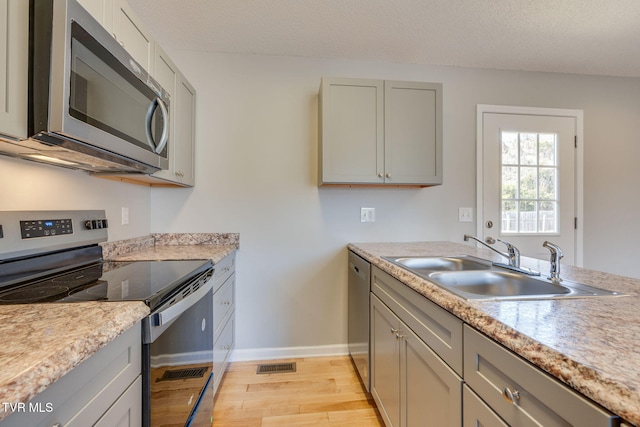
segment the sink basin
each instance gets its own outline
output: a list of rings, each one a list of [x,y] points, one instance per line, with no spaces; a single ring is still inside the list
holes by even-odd
[[[486,300],[533,299],[548,299],[579,298],[601,296],[620,296],[619,293],[597,288],[582,284],[563,280],[560,284],[554,283],[549,280],[496,269],[486,271],[433,272],[429,275],[429,279],[449,291],[466,299]]]
[[[424,272],[429,273],[436,271],[454,271],[477,270],[486,270],[491,269],[491,263],[482,259],[466,256],[458,257],[382,257],[395,264],[419,274]]]
[[[426,279],[448,291],[468,300],[521,300],[578,298],[593,297],[622,296],[622,294],[578,283],[565,280],[559,283],[555,283],[541,276],[530,276],[493,265],[490,261],[470,256],[432,257],[416,256],[414,257],[383,257],[384,259]]]

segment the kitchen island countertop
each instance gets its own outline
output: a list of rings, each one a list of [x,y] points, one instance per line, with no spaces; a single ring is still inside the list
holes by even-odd
[[[353,243],[347,247],[421,294],[569,386],[635,425],[640,425],[640,280],[586,269],[562,266],[562,278],[627,294],[623,297],[520,301],[467,301],[381,258],[383,256],[440,256],[471,255],[502,262],[499,256],[486,249],[463,244],[447,242],[422,242],[418,243]],[[540,271],[545,275],[549,272],[549,262],[522,257],[521,265]]]

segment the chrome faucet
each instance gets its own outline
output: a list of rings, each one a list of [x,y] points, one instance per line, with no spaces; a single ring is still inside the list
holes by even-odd
[[[508,259],[508,264],[494,263],[494,265],[511,269],[525,274],[538,276],[540,273],[534,270],[527,268],[520,267],[520,253],[519,249],[510,243],[502,240],[489,238],[488,243],[474,236],[468,235],[464,235],[464,241],[473,240],[502,256]],[[507,249],[506,253],[500,251],[491,246],[496,240],[506,245]]]
[[[556,245],[548,241],[545,241],[542,246],[550,250],[550,273],[548,279],[554,282],[558,282],[562,281],[560,274],[560,261],[563,257],[563,253],[561,249]]]
[[[509,263],[508,265],[512,267],[519,268],[520,266],[520,251],[513,245],[505,241],[499,240],[501,239],[496,239],[507,246],[507,253],[501,252],[488,244],[488,243],[474,236],[468,235],[464,235],[464,241],[468,241],[471,239],[483,245],[489,249],[508,259]],[[493,239],[490,240],[494,243],[496,241]]]

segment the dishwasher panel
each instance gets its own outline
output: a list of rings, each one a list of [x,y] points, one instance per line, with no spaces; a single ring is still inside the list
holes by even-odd
[[[349,353],[356,367],[362,382],[368,391],[370,391],[369,336],[370,331],[369,316],[370,292],[370,264],[366,261],[354,253],[350,251],[349,256],[348,289],[348,345]]]

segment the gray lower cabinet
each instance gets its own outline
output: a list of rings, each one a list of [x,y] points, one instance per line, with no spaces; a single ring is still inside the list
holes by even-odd
[[[508,425],[525,427],[530,426],[574,426],[585,427],[618,426],[620,422],[619,418],[566,386],[494,341],[465,324],[464,331],[464,378],[472,392],[465,393],[465,398],[476,395],[489,406],[494,418],[499,417]],[[473,417],[479,416],[477,408],[473,413]],[[470,406],[465,404],[465,410]],[[471,426],[478,424],[464,424]]]
[[[465,384],[463,387],[463,427],[510,427],[488,406]]]
[[[56,426],[75,427],[98,426],[140,426],[142,422],[141,349],[141,327],[139,323],[134,326],[65,375],[31,400],[25,404],[24,411],[15,412],[0,422],[0,427],[45,427]]]
[[[404,297],[395,291],[413,291],[377,268],[373,266],[372,277],[371,315],[371,392],[387,427],[433,427],[462,426],[462,379],[427,342],[439,340],[442,335],[445,342],[456,336],[460,343],[453,346],[461,355],[461,322],[449,314],[447,320],[452,322],[454,328],[434,320],[429,311],[414,310]],[[439,308],[414,292],[413,299],[432,304],[437,317],[443,314]]]
[[[219,262],[215,264],[213,304],[214,304],[213,314],[214,348],[213,360],[214,384],[213,388],[215,394],[219,387],[220,383],[228,365],[229,361],[235,342],[234,338],[235,334],[235,253],[232,253]]]

